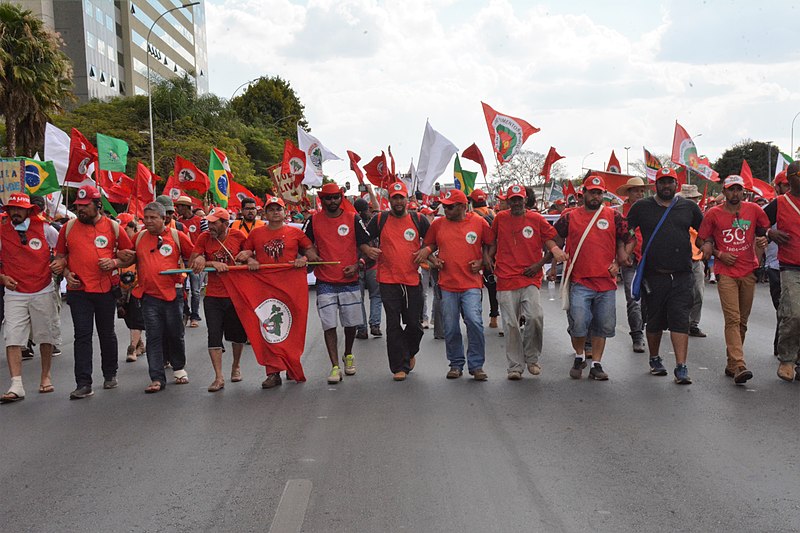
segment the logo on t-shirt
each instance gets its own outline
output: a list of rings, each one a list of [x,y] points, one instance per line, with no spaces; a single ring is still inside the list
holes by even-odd
[[[291,330],[292,322],[292,315],[288,306],[278,299],[270,298],[265,300],[254,309],[260,323],[260,329],[262,336],[267,343],[273,344],[283,342],[288,336]]]
[[[473,244],[478,240],[478,236],[476,232],[471,231],[466,234],[465,239],[468,244]]]
[[[172,245],[164,243],[160,248],[159,251],[160,252],[162,256],[167,257],[171,255],[173,250],[173,249]]]
[[[349,226],[346,224],[341,224],[337,229],[337,233],[341,236],[345,236],[349,234],[350,230]]]
[[[189,226],[189,230],[192,234],[193,233],[197,231],[197,227],[195,225],[191,225]]]
[[[406,240],[410,242],[416,239],[416,231],[413,229],[409,228],[407,229],[406,229],[403,235],[405,239]]]
[[[533,236],[534,232],[533,228],[530,226],[525,226],[522,230],[522,234],[524,238],[529,239]]]
[[[597,228],[601,230],[605,230],[609,228],[609,224],[608,220],[604,219],[599,219],[596,224]]]
[[[109,239],[102,235],[100,235],[95,238],[94,243],[96,247],[102,249],[107,247],[109,243]]]
[[[42,242],[38,238],[34,238],[29,241],[29,245],[32,250],[38,250],[42,248]]]

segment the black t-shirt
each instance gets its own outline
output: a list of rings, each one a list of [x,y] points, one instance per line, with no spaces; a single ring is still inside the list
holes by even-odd
[[[692,267],[692,250],[689,232],[689,228],[699,229],[703,216],[698,206],[693,202],[679,196],[676,202],[655,237],[646,257],[645,270],[670,272],[691,271]],[[654,197],[649,197],[638,201],[630,208],[627,218],[629,231],[634,231],[637,227],[641,230],[643,241],[643,250],[649,241],[653,231],[667,208],[657,203]]]

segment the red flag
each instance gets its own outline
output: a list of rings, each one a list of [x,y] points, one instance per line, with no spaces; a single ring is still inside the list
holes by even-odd
[[[687,183],[687,171],[686,167],[682,165],[678,165],[675,169],[678,180],[678,186],[677,190],[681,189],[683,185]]]
[[[209,190],[210,182],[208,176],[197,168],[193,163],[177,155],[176,154],[174,169],[174,175],[180,189],[184,191],[193,190],[201,193],[205,193]]]
[[[564,156],[562,156],[557,153],[555,148],[551,146],[546,157],[541,171],[539,175],[544,176],[546,184],[550,181],[550,174],[552,165],[557,161],[564,158]]]
[[[774,188],[766,182],[753,177],[751,169],[747,161],[743,158],[742,165],[740,174],[745,183],[745,189],[749,190],[762,197],[768,200],[773,200],[776,196]]]
[[[620,174],[621,172],[621,166],[615,154],[613,148],[611,154],[606,170],[608,172]]]
[[[100,170],[97,175],[97,184],[110,202],[117,203],[127,203],[131,200],[134,184],[134,180],[123,173],[104,170]]]
[[[168,196],[175,202],[182,194],[183,190],[179,181],[174,175],[170,175],[161,193]]]
[[[347,153],[350,161],[350,168],[355,174],[360,184],[364,184],[364,174],[358,164],[361,159],[361,157],[354,152],[347,149]]]
[[[389,181],[389,177],[385,153],[382,151],[381,155],[375,157],[368,163],[364,167],[367,179],[374,185],[378,187],[385,187]]]
[[[390,176],[394,179],[396,176],[395,161],[391,151],[391,146],[388,146],[388,151],[390,159]]]
[[[86,139],[84,135],[75,128],[72,128],[71,133],[69,163],[64,182],[67,186],[81,186],[85,180],[91,179],[91,173],[89,167],[93,164],[97,167],[98,155],[97,149]]]
[[[266,367],[268,373],[286,371],[288,378],[299,382],[306,381],[300,359],[304,351],[308,310],[308,289],[305,270],[286,266],[286,269],[271,269],[254,272],[244,271],[233,271],[220,275],[247,335],[259,364]]]
[[[719,175],[710,166],[707,159],[698,156],[696,146],[684,128],[676,122],[673,141],[672,161],[676,163],[687,167],[701,175],[706,179],[715,181],[719,181]]]
[[[285,142],[284,153],[281,171],[284,174],[290,174],[295,176],[295,182],[299,185],[304,178],[306,165],[306,158],[305,153],[294,145],[291,140],[287,139]]]
[[[253,198],[258,206],[263,207],[263,202],[254,194],[241,184],[231,181],[230,184],[230,192],[228,200],[228,208],[237,211],[241,209],[241,202],[246,198]]]
[[[708,183],[709,182],[706,182],[701,199],[698,203],[698,205],[701,210],[701,211],[705,211],[707,201]]]
[[[474,143],[462,152],[462,157],[473,161],[479,164],[481,167],[484,177],[487,175],[487,166],[484,158],[481,152],[475,143]]]
[[[506,162],[519,152],[523,144],[530,135],[541,130],[533,126],[521,119],[499,113],[486,104],[482,102],[482,105],[492,145],[497,155],[498,161],[502,164]]]
[[[565,202],[568,204],[570,203],[570,195],[577,203],[577,193],[572,182],[568,180],[566,183],[562,183],[562,191]]]
[[[143,209],[149,203],[154,202],[156,196],[155,191],[154,176],[146,166],[139,162],[137,165],[137,173],[134,182],[133,191],[128,208],[128,212],[134,214],[139,218],[143,218]]]
[[[353,205],[343,194],[341,202],[340,207],[345,213],[357,214],[357,211]]]

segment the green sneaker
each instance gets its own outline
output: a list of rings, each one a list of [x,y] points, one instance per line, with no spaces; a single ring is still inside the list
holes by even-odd
[[[356,374],[356,369],[354,359],[354,354],[348,354],[344,356],[344,369],[346,375],[351,376]]]
[[[327,380],[329,384],[336,384],[343,380],[340,370],[339,366],[333,366]]]

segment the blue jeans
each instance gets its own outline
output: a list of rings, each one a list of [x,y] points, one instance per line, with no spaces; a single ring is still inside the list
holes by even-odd
[[[110,379],[116,376],[118,367],[118,346],[115,331],[116,309],[116,301],[112,292],[102,293],[88,293],[84,291],[68,291],[67,296],[74,327],[74,370],[77,387],[92,386],[93,360],[93,325],[96,325],[100,345],[102,373],[105,379]]]
[[[188,301],[182,306],[184,307],[183,314],[187,316],[192,320],[202,320],[199,314],[200,298],[200,294],[202,286],[200,275],[189,272],[188,277],[189,284],[191,308]]]
[[[381,323],[382,300],[381,299],[380,285],[377,279],[377,270],[373,268],[362,272],[360,276],[362,301],[362,313],[364,317],[364,323],[358,327],[358,331],[366,331],[367,325],[380,327]],[[369,294],[369,316],[368,321],[365,306],[364,292],[366,288]]]
[[[460,318],[463,317],[467,330],[468,345],[466,362],[470,372],[482,367],[485,360],[485,340],[482,319],[482,289],[469,289],[463,292],[453,292],[441,290],[442,298],[441,302],[447,358],[451,367],[462,369],[465,362],[464,350],[460,322]]]
[[[614,337],[616,324],[616,290],[602,291],[595,291],[578,283],[571,282],[570,293],[570,303],[568,315],[568,329],[571,337],[576,338],[591,336],[606,338]]]
[[[164,343],[171,348],[168,357],[174,371],[184,369],[186,363],[182,311],[183,301],[180,297],[172,301],[167,301],[145,294],[142,298],[142,310],[147,336],[147,356],[150,379],[165,384],[166,378],[164,367],[165,356],[164,351]]]

